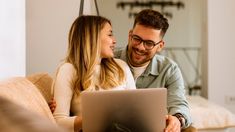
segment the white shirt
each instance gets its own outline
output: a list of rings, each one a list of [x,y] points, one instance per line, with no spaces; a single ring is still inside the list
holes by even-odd
[[[132,73],[133,73],[134,78],[135,82],[139,76],[144,72],[148,65],[145,65],[141,67],[135,67],[130,65]]]
[[[76,75],[75,69],[72,64],[68,63],[64,63],[59,69],[56,80],[54,80],[54,97],[57,103],[57,106],[55,110],[54,114],[53,114],[58,124],[63,126],[67,128],[71,131],[74,131],[74,123],[75,117],[81,115],[80,104],[80,97],[76,94],[74,94],[74,91],[72,87],[72,82],[73,82]],[[135,83],[131,72],[127,64],[123,61],[119,59],[115,59],[116,62],[123,68],[126,78],[125,82],[121,85],[111,89],[112,90],[136,89]],[[98,78],[100,73],[99,71],[100,69],[99,65],[97,65],[94,75],[95,78]],[[76,116],[70,116],[70,111],[72,111]]]

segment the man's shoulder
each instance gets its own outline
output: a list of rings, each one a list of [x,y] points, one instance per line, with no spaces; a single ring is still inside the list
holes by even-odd
[[[177,63],[173,60],[170,58],[163,55],[156,54],[153,58],[152,60],[154,64],[155,63],[162,66],[168,66],[166,65],[171,66],[177,66]]]
[[[119,58],[120,59],[122,54],[125,50],[125,47],[117,47],[116,49],[115,47],[114,54],[114,58]]]

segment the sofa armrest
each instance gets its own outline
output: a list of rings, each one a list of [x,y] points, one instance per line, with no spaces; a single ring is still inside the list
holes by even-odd
[[[53,122],[55,123],[55,120],[45,99],[38,88],[28,79],[24,77],[13,77],[8,79],[0,81],[0,88],[1,92],[0,93],[0,97],[5,98],[20,106],[24,107],[24,108],[29,110],[42,116],[47,118]]]
[[[39,90],[47,102],[48,102],[52,99],[51,88],[53,81],[52,77],[47,73],[36,73],[31,75],[30,75],[26,77],[29,81],[33,83]]]
[[[54,123],[49,120],[48,119],[38,115],[31,111],[21,106],[16,104],[11,101],[4,98],[0,96],[0,131],[3,132],[48,132],[65,132],[65,130],[63,128],[59,127]]]

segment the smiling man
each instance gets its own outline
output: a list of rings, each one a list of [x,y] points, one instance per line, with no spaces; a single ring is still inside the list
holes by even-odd
[[[191,119],[189,111],[188,103],[185,96],[185,88],[183,78],[180,70],[178,66],[175,62],[168,58],[157,54],[164,48],[165,44],[163,38],[169,26],[168,21],[162,14],[154,10],[149,9],[145,9],[138,13],[135,19],[133,27],[129,32],[128,41],[128,46],[124,49],[120,49],[115,52],[115,57],[123,60],[127,62],[130,67],[136,82],[136,88],[158,88],[163,87],[167,88],[168,92],[167,97],[167,104],[168,114],[166,117],[167,125],[165,131],[177,132],[184,129],[189,127],[191,123]]]

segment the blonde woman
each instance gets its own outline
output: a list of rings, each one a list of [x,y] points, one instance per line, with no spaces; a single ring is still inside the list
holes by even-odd
[[[135,89],[135,83],[131,72],[128,66],[125,62],[118,59],[113,58],[114,54],[113,51],[116,44],[115,38],[114,38],[111,24],[109,20],[103,17],[99,16],[81,16],[76,19],[72,25],[69,35],[69,43],[66,57],[63,64],[59,67],[55,78],[53,87],[54,91],[54,96],[56,103],[56,107],[54,112],[54,116],[58,124],[63,126],[67,128],[71,131],[77,131],[81,130],[82,126],[82,120],[80,108],[80,93],[83,91],[110,90],[122,90],[130,88]]]

